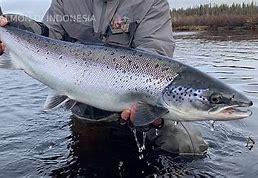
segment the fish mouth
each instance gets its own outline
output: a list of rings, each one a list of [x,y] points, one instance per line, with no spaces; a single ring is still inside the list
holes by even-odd
[[[233,105],[231,106],[225,106],[218,109],[217,108],[215,112],[213,107],[208,113],[210,114],[219,116],[221,119],[222,120],[227,120],[242,119],[248,117],[252,115],[252,111],[248,110],[245,110],[241,108],[246,108],[246,106]]]

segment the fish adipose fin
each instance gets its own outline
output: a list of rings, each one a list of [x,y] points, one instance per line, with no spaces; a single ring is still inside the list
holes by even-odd
[[[67,96],[54,94],[49,94],[51,95],[48,95],[47,99],[44,105],[44,111],[47,111],[52,110],[58,108],[62,106],[68,101],[70,100]]]
[[[162,117],[163,116],[169,112],[166,108],[150,105],[141,101],[139,101],[134,107],[131,112],[131,119],[134,120],[134,125],[137,126],[145,126],[151,123],[155,120]]]

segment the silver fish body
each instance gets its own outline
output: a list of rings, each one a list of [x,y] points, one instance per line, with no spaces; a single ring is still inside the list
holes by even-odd
[[[0,39],[6,46],[6,52],[10,54],[12,63],[8,65],[10,67],[24,70],[27,74],[43,83],[54,90],[59,95],[66,96],[71,100],[78,101],[108,111],[118,112],[136,105],[137,111],[135,117],[139,119],[146,116],[147,120],[136,122],[142,125],[157,117],[161,116],[167,119],[178,121],[213,120],[227,120],[243,118],[251,115],[251,111],[241,111],[234,107],[243,106],[251,106],[252,102],[243,95],[219,81],[209,76],[198,70],[166,57],[139,50],[133,50],[112,46],[92,44],[75,44],[44,37],[12,27],[0,27]],[[225,99],[224,103],[211,101],[211,95],[219,94],[218,99]],[[8,63],[2,61],[2,68],[6,68]],[[229,111],[236,115],[229,114]]]

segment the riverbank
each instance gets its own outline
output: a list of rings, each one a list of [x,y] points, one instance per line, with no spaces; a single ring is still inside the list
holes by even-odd
[[[219,6],[217,5],[205,4],[207,5],[201,5],[197,7],[184,9],[172,9],[171,14],[173,29],[175,31],[258,31],[258,7],[255,3],[247,4],[234,4],[234,3],[230,6],[224,4]]]

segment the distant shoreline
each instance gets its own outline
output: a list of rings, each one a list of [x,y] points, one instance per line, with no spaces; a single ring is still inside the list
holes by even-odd
[[[172,26],[174,31],[216,31],[220,32],[227,31],[258,31],[258,6],[253,2],[249,4],[248,3],[238,4],[233,3],[231,6],[223,4],[219,6],[215,4],[216,5],[207,4],[192,8],[182,9],[172,9],[171,12]]]
[[[235,28],[225,26],[225,27],[210,28],[209,26],[201,26],[195,25],[197,26],[183,26],[173,27],[173,31],[180,32],[189,32],[196,31],[203,32],[201,31],[212,32],[216,32],[233,31],[231,32],[238,31],[254,32],[258,32],[258,25],[254,26],[252,29],[248,29],[248,28],[244,26],[242,27],[233,27]]]

